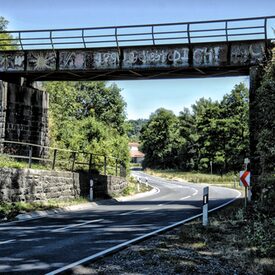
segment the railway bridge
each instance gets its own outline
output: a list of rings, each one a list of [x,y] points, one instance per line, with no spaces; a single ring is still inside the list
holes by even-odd
[[[0,31],[0,105],[1,109],[0,118],[0,139],[4,139],[36,143],[44,146],[47,141],[47,96],[43,93],[37,96],[38,91],[28,90],[37,81],[49,81],[58,80],[65,81],[130,80],[181,78],[199,78],[250,75],[250,142],[252,158],[256,151],[256,143],[254,134],[258,126],[253,124],[256,115],[253,110],[256,90],[259,84],[257,67],[271,58],[272,40],[274,40],[274,30],[275,16],[262,17],[161,24],[60,29]],[[9,83],[6,87],[3,83]]]
[[[249,75],[249,69],[269,58],[269,51],[274,34],[271,27],[275,20],[275,16],[264,17],[190,22],[162,24],[104,27],[38,30],[21,30],[0,32],[0,79],[10,82],[18,82],[21,77],[29,82],[55,80],[127,80],[175,78],[214,77]]]

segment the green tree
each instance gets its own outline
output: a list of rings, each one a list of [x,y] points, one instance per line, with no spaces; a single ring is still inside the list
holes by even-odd
[[[98,154],[117,157],[123,161],[128,166],[129,159],[128,138],[124,132],[125,116],[125,104],[119,93],[120,89],[116,86],[107,87],[105,82],[90,83],[86,82],[47,82],[45,87],[50,96],[50,135],[51,145],[56,147],[67,148],[79,151],[86,151]],[[115,106],[118,103],[119,107]]]
[[[6,32],[9,22],[9,21],[4,18],[5,17],[0,16],[0,49],[3,50],[14,50],[18,47],[11,45],[15,43],[15,40],[12,44],[12,40],[10,39],[13,39],[12,35],[11,35]]]
[[[179,133],[178,128],[178,119],[172,111],[167,110],[163,108],[160,108],[153,113],[150,117],[148,122],[144,126],[141,131],[140,139],[142,143],[142,150],[145,154],[144,165],[145,167],[165,169],[166,168],[174,168],[178,166],[178,151],[180,143]]]
[[[197,151],[196,152],[196,169],[207,171],[209,169],[210,161],[215,163],[216,170],[220,169],[220,165],[224,162],[220,152],[220,146],[219,142],[220,136],[218,132],[220,130],[217,124],[217,120],[220,114],[220,107],[217,101],[214,102],[210,99],[200,98],[192,107],[195,119],[195,130],[197,135],[196,144]]]
[[[198,136],[196,131],[195,122],[195,117],[190,111],[188,108],[184,108],[184,110],[180,112],[179,117],[179,133],[182,139],[182,142],[180,148],[179,155],[180,161],[179,159],[180,164],[179,168],[186,171],[189,170],[194,170],[198,169]]]
[[[139,119],[135,120],[128,120],[129,128],[127,133],[130,140],[133,141],[138,142],[140,137],[140,133],[142,128],[148,121],[148,119]]]
[[[221,127],[223,132],[221,136],[222,148],[224,154],[225,164],[225,170],[233,170],[237,171],[241,168],[244,158],[249,156],[249,136],[248,121],[249,115],[248,94],[248,90],[242,82],[234,87],[230,94],[225,95],[221,103],[221,115],[223,127]]]
[[[107,87],[105,82],[76,82],[76,88],[78,92],[77,100],[82,106],[82,107],[79,113],[79,117],[86,117],[92,115],[109,125],[118,130],[120,134],[124,134],[126,130],[125,128],[126,112],[125,113],[126,104],[122,97],[120,93],[121,91],[116,84],[112,84],[111,86]]]

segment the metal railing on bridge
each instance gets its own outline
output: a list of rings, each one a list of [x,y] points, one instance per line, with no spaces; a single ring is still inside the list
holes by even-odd
[[[83,170],[92,171],[97,171],[105,175],[117,175],[125,176],[125,166],[123,161],[115,157],[102,154],[98,154],[87,152],[56,148],[29,143],[2,140],[0,143],[0,155],[19,160],[25,162],[27,168],[31,168],[34,166],[39,169],[50,169],[55,170],[55,169],[71,171]]]
[[[4,50],[7,47],[12,50],[57,49],[67,48],[98,48],[132,46],[175,44],[187,44],[209,42],[224,42],[248,40],[261,40],[274,39],[274,33],[271,26],[275,21],[275,16],[268,16],[264,17],[259,17],[205,21],[158,24],[119,26],[96,27],[86,28],[54,29],[30,30],[0,31],[0,49]],[[1,34],[9,34],[4,36]]]

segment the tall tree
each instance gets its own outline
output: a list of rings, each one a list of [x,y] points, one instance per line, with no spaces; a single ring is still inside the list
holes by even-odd
[[[178,164],[177,153],[179,148],[180,142],[178,127],[178,119],[172,111],[167,110],[163,108],[160,108],[153,113],[150,117],[148,122],[144,126],[141,131],[140,139],[142,142],[142,150],[145,154],[144,165],[147,167],[164,169],[167,168],[175,168]]]
[[[116,84],[112,84],[111,86],[107,87],[105,82],[77,82],[76,87],[78,94],[77,100],[82,106],[81,112],[79,114],[80,117],[86,117],[92,114],[97,118],[116,129],[122,134],[126,133],[125,132],[125,124],[126,114],[125,110],[126,106],[126,103],[123,99],[120,93],[121,91]]]
[[[195,122],[195,117],[190,111],[188,108],[184,108],[184,110],[180,112],[179,117],[179,135],[181,136],[182,140],[182,144],[181,144],[179,152],[180,166],[179,168],[183,170],[194,170],[198,169],[198,136],[196,131]]]

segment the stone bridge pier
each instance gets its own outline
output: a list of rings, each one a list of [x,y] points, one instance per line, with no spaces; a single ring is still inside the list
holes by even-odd
[[[9,83],[0,80],[0,141],[17,141],[46,146],[49,144],[48,133],[48,114],[49,100],[47,92],[32,87],[28,87],[18,81],[17,83]],[[28,151],[30,148],[12,145],[2,143],[1,148],[5,153],[14,154],[27,155],[24,151]],[[33,147],[33,156],[42,156],[46,153],[37,147]]]

